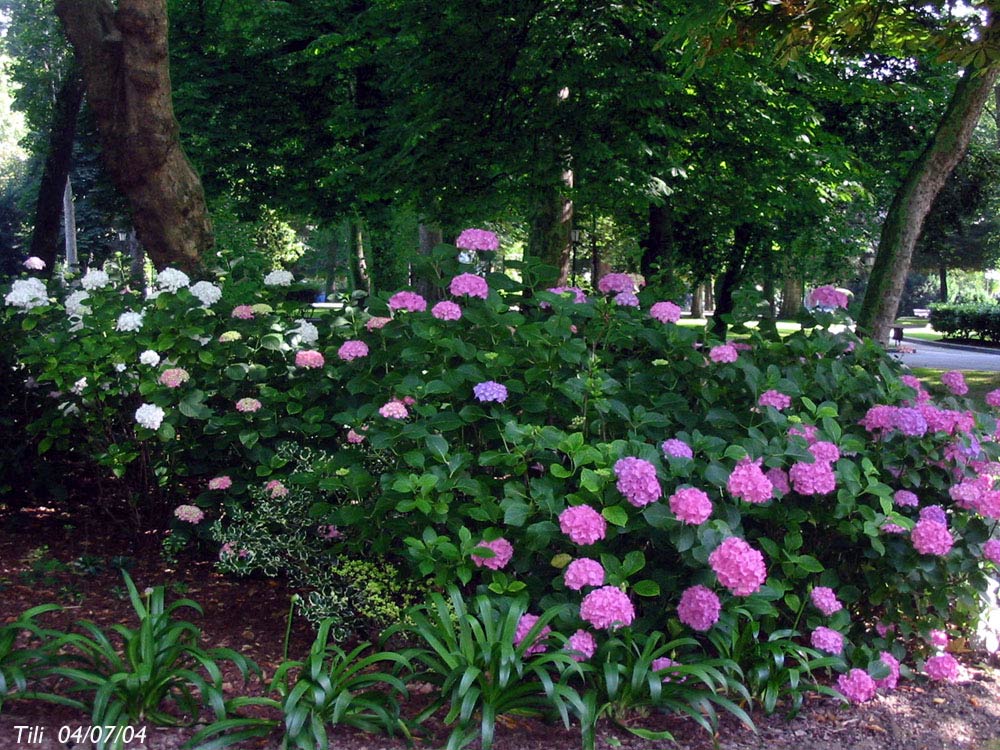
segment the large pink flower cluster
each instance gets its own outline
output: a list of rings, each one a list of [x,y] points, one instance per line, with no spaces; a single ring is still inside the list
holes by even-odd
[[[262,409],[262,403],[257,399],[248,397],[246,398],[242,398],[237,401],[235,405],[236,410],[242,413],[252,413]]]
[[[702,585],[695,585],[685,590],[682,594],[678,606],[678,616],[681,622],[698,631],[707,631],[718,621],[721,608],[721,604],[717,595],[710,589]]]
[[[266,483],[264,488],[269,494],[272,499],[288,496],[289,491],[285,485],[279,480],[274,479]]]
[[[455,246],[459,249],[477,251],[496,251],[499,247],[499,241],[498,237],[494,232],[486,230],[474,228],[467,228],[461,232],[455,242]]]
[[[564,581],[567,587],[573,590],[580,590],[585,586],[602,586],[605,582],[605,571],[602,565],[595,560],[588,558],[578,558],[569,563],[564,573]]]
[[[182,521],[193,524],[199,523],[204,519],[205,515],[204,511],[200,508],[194,505],[184,504],[177,507],[174,512],[175,517]]]
[[[836,487],[836,478],[831,466],[828,462],[817,460],[811,463],[797,462],[789,469],[789,477],[796,492],[802,495],[823,495],[832,492]]]
[[[893,655],[888,652],[883,651],[880,655],[880,660],[889,668],[889,676],[875,681],[876,686],[880,689],[885,690],[892,690],[896,689],[900,675],[900,663]]]
[[[661,446],[663,453],[667,456],[675,458],[680,458],[689,459],[693,458],[693,451],[689,445],[680,439],[672,438],[664,441]]]
[[[617,627],[626,627],[632,623],[635,617],[635,610],[627,595],[615,586],[604,586],[588,593],[581,602],[580,613],[581,618],[597,629],[609,629]]]
[[[519,646],[525,639],[530,631],[535,625],[539,619],[539,616],[525,613],[519,620],[515,632],[514,645]],[[527,657],[534,654],[544,653],[546,649],[544,642],[548,635],[552,632],[550,626],[544,626],[539,632],[535,639],[524,653]]]
[[[557,286],[545,290],[556,295],[560,295],[571,294],[574,304],[583,304],[589,302],[583,290],[578,287],[572,286]],[[551,307],[548,303],[543,302],[540,306],[544,308]]]
[[[969,390],[962,372],[957,370],[945,372],[941,377],[941,381],[949,390],[953,395],[962,396],[967,394]]]
[[[339,348],[337,353],[339,358],[343,361],[352,361],[355,359],[366,357],[369,353],[369,347],[365,342],[358,340],[347,340]]]
[[[379,408],[379,414],[383,417],[391,419],[405,419],[408,415],[408,411],[405,404],[401,401],[397,399],[392,399]]]
[[[640,305],[639,298],[633,292],[623,291],[616,294],[613,298],[614,304],[621,306],[636,307],[637,309]]]
[[[366,330],[371,331],[380,329],[392,321],[392,318],[386,317],[373,316],[366,321],[365,326]]]
[[[761,459],[753,460],[746,457],[739,461],[730,474],[727,483],[727,490],[735,497],[756,504],[765,503],[773,498],[773,485],[761,470]]]
[[[870,408],[860,423],[868,432],[883,434],[894,429],[907,436],[914,437],[921,437],[929,431],[934,431],[928,419],[928,408],[933,412],[937,412],[936,408],[925,405],[918,407],[899,407],[887,405],[877,405]]]
[[[748,596],[756,592],[766,580],[766,568],[762,554],[739,537],[727,537],[709,556],[708,561],[721,584],[737,596]]]
[[[988,560],[999,567],[1000,567],[1000,540],[992,539],[986,542],[983,547],[983,556]]]
[[[843,652],[844,642],[842,634],[835,630],[823,626],[819,626],[811,633],[810,640],[812,646],[817,649],[837,656]]]
[[[582,629],[579,629],[567,639],[564,650],[570,653],[573,659],[577,661],[582,661],[590,659],[596,651],[597,647],[596,640],[592,634]]]
[[[858,668],[853,668],[847,674],[843,674],[838,677],[837,686],[839,691],[852,703],[857,704],[867,702],[875,696],[877,689],[876,683],[867,672]]]
[[[313,350],[301,350],[296,352],[295,359],[295,365],[300,368],[311,369],[322,368],[325,363],[324,357],[320,352]]]
[[[677,519],[687,524],[696,525],[703,523],[710,517],[713,510],[712,504],[707,494],[699,488],[685,487],[677,490],[669,497],[669,505]]]
[[[438,320],[447,321],[456,321],[462,318],[462,311],[459,305],[449,300],[444,300],[435,304],[431,311],[432,316]]]
[[[674,667],[681,666],[681,662],[675,660],[669,657],[660,657],[653,660],[650,664],[650,669],[655,672],[659,672],[671,669]],[[673,681],[673,677],[669,674],[662,677],[662,683],[669,683]]]
[[[182,368],[170,368],[162,372],[159,378],[159,382],[169,388],[177,388],[190,379],[189,373]]]
[[[506,538],[501,537],[494,540],[481,542],[476,549],[484,548],[493,552],[493,556],[489,557],[477,555],[474,551],[471,555],[472,560],[477,567],[485,567],[492,570],[499,570],[505,568],[512,558],[514,550],[512,545]]]
[[[653,304],[650,309],[650,316],[654,319],[664,324],[679,322],[681,315],[681,307],[670,301],[661,301]]]
[[[985,395],[985,400],[986,404],[990,406],[995,408],[1000,406],[1000,389],[996,389],[989,392]]]
[[[655,467],[648,461],[634,457],[627,457],[617,460],[613,467],[617,478],[616,487],[633,506],[642,507],[658,500],[662,495],[662,490],[657,479]]]
[[[568,536],[574,543],[582,545],[589,545],[604,538],[606,534],[606,522],[602,515],[588,505],[579,505],[566,508],[559,516],[559,522],[561,531]]]
[[[612,273],[604,276],[599,280],[598,285],[599,291],[606,294],[612,292],[619,293],[624,292],[635,293],[635,283],[630,275],[622,273]]]
[[[818,308],[832,310],[838,308],[846,308],[849,303],[848,296],[831,285],[825,285],[816,288],[809,293],[806,298],[806,306],[809,308]]]
[[[952,682],[958,679],[960,671],[960,667],[956,659],[950,654],[941,654],[928,658],[925,664],[925,672],[930,679],[937,681],[943,681]]]
[[[911,540],[915,549],[922,554],[930,554],[942,556],[947,555],[953,546],[954,540],[946,525],[937,521],[925,518],[918,521],[911,531]]]
[[[207,486],[209,490],[226,490],[232,486],[232,479],[227,475],[223,475],[210,479]]]
[[[775,467],[768,470],[765,475],[772,484],[774,491],[779,497],[783,496],[791,490],[788,473],[783,469],[779,467]]]
[[[417,293],[410,291],[401,291],[394,294],[389,298],[388,303],[389,308],[393,311],[421,312],[426,311],[427,303],[424,297]]]
[[[464,273],[453,278],[450,283],[449,290],[453,296],[461,296],[476,297],[482,299],[486,299],[489,294],[489,287],[487,281],[482,277],[474,274]]]
[[[993,479],[989,476],[980,476],[973,478],[966,478],[949,488],[949,494],[957,506],[967,510],[978,511],[986,493],[992,489]]]
[[[811,591],[810,597],[812,604],[825,615],[830,616],[843,608],[842,604],[837,598],[835,593],[830,587],[818,586]]]
[[[809,452],[814,456],[816,460],[831,463],[837,461],[840,457],[840,452],[838,447],[833,443],[825,441],[818,441],[809,446]]]
[[[249,305],[241,305],[234,307],[231,313],[231,317],[243,320],[249,320],[254,318],[254,314],[253,307]]]
[[[782,410],[791,406],[791,397],[776,390],[767,390],[758,397],[758,406],[763,407],[770,406],[778,410]]]
[[[894,503],[899,506],[904,507],[917,507],[919,504],[919,500],[916,494],[911,491],[901,489],[896,491],[893,496]]]
[[[734,362],[738,359],[739,353],[735,346],[729,343],[712,347],[709,351],[709,358],[712,362],[719,363],[730,363]]]

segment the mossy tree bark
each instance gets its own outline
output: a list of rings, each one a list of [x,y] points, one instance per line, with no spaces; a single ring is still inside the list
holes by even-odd
[[[100,134],[103,160],[111,178],[129,200],[137,236],[158,269],[171,264],[192,272],[199,266],[202,254],[212,247],[214,240],[201,182],[180,146],[178,126],[173,111],[168,52],[166,0],[118,0],[117,7],[109,0],[56,0],[55,8],[75,52],[85,85],[87,100]]]
[[[959,82],[931,140],[919,157],[911,166],[895,195],[883,225],[878,249],[858,319],[858,333],[885,343],[895,320],[914,249],[925,219],[938,193],[965,152],[988,97],[992,94],[1000,68],[993,66],[981,69],[968,68]],[[996,44],[1000,39],[1000,22],[996,13],[991,13],[986,32],[985,44]]]

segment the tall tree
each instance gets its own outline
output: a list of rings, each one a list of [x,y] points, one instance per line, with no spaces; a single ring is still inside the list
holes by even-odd
[[[172,104],[168,52],[166,0],[120,0],[117,7],[109,0],[56,0],[55,8],[79,61],[86,88],[87,100],[100,134],[103,158],[110,176],[130,201],[136,233],[156,266],[176,265],[191,271],[199,266],[202,254],[213,245],[213,236],[201,182],[182,149]]]

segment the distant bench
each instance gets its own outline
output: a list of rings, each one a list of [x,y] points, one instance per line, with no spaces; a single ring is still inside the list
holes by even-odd
[[[915,308],[913,311],[913,315],[918,318],[927,319],[930,317],[931,310],[929,309]]]

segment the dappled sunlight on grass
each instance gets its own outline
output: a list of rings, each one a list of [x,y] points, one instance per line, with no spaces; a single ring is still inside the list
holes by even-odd
[[[969,388],[968,398],[972,400],[978,409],[989,410],[984,401],[986,393],[1000,387],[1000,372],[974,371],[964,371],[963,375]],[[933,393],[940,395],[948,392],[941,384],[941,375],[947,370],[918,367],[911,367],[911,372]]]

